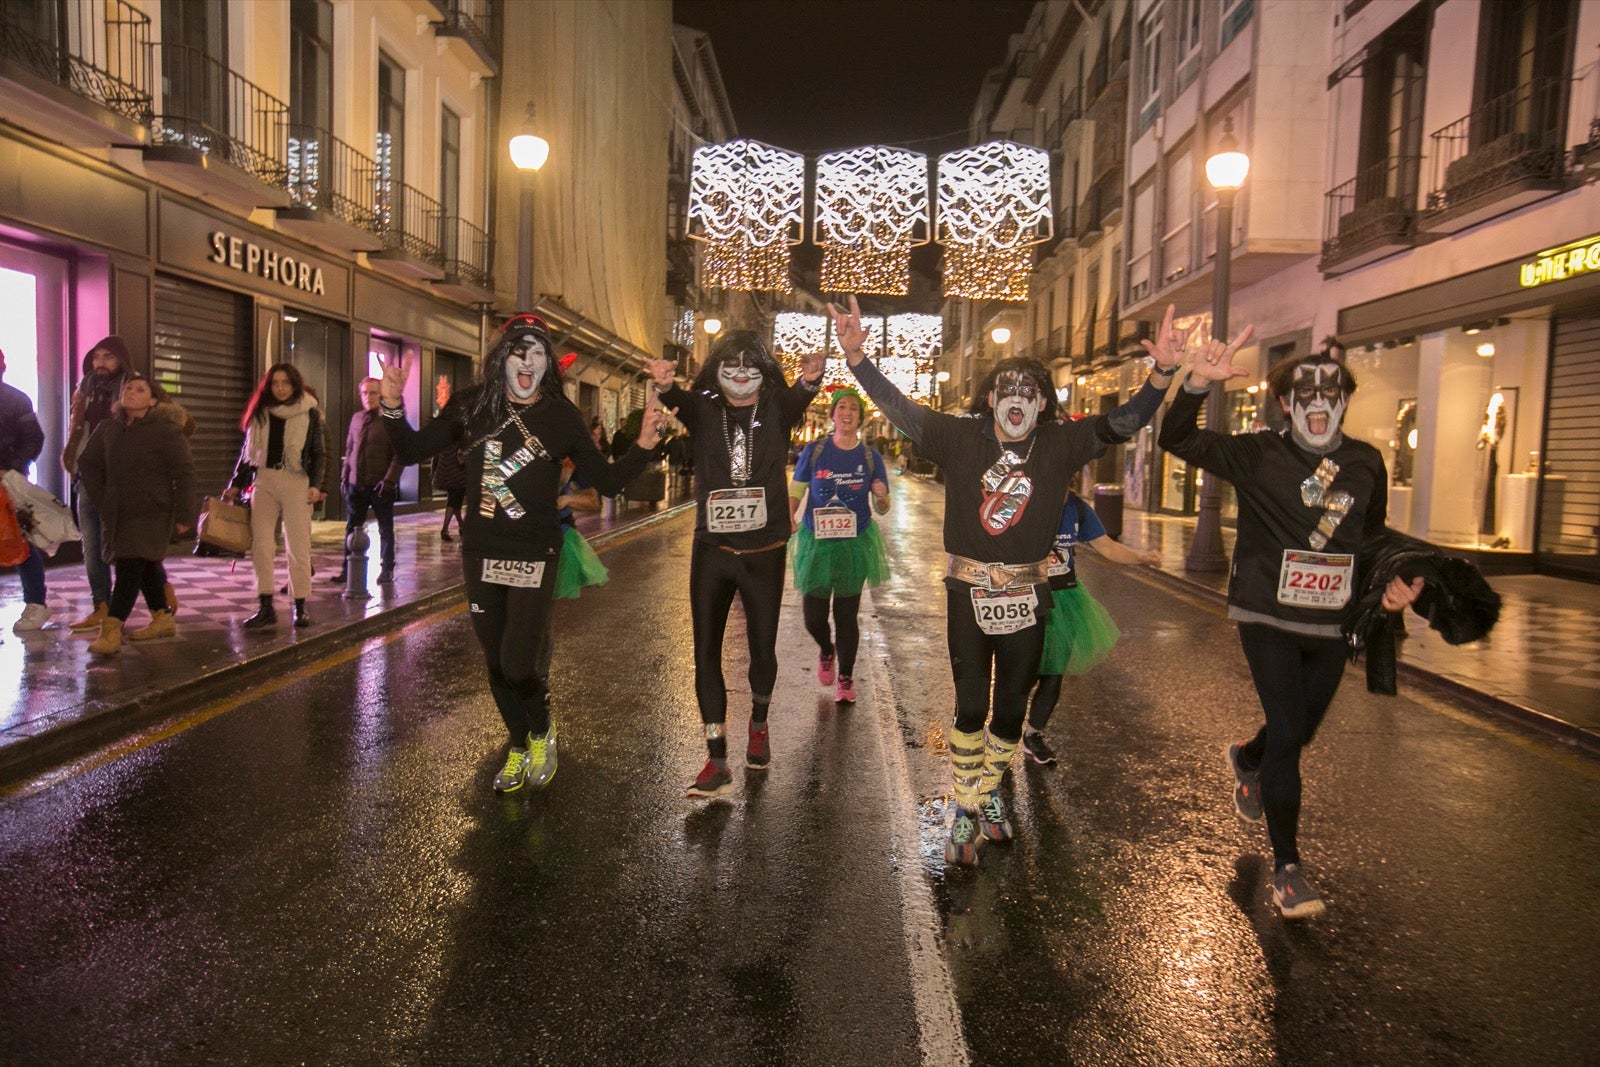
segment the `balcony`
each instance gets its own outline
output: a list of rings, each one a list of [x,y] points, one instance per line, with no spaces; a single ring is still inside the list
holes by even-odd
[[[698,293],[695,283],[695,264],[692,243],[688,238],[669,238],[666,245],[667,268],[666,275],[666,292],[668,296],[692,305],[698,303]]]
[[[1077,232],[1078,204],[1068,204],[1057,212],[1054,219],[1052,236],[1040,244],[1039,249],[1040,259],[1053,255],[1065,245],[1077,241]]]
[[[377,165],[373,160],[323,129],[290,125],[287,137],[287,178],[290,206],[276,213],[280,230],[341,250],[374,251],[385,247],[377,201]]]
[[[1381,161],[1326,194],[1324,236],[1319,269],[1328,277],[1345,273],[1420,243],[1416,227],[1416,188],[1421,165],[1421,156],[1407,155]]]
[[[491,269],[493,248],[491,239],[486,232],[459,216],[444,216],[441,222],[440,240],[444,271],[443,279],[432,283],[441,294],[464,303],[485,304],[493,302],[495,295]]]
[[[143,168],[177,189],[203,198],[219,200],[245,211],[258,207],[282,208],[289,206],[287,154],[288,109],[285,104],[198,49],[164,43],[158,48],[164,88],[160,111],[151,119],[152,143],[142,151]]]
[[[500,61],[500,27],[495,0],[431,0],[442,17],[430,24],[438,37],[451,43],[470,70],[485,78],[498,76]]]
[[[403,280],[438,282],[446,279],[444,249],[440,246],[443,212],[438,202],[409,185],[380,179],[376,187],[376,199],[382,244],[379,250],[369,253],[369,263],[375,269]]]
[[[1438,234],[1451,234],[1562,190],[1566,186],[1565,149],[1560,135],[1565,123],[1569,88],[1566,80],[1550,79],[1529,83],[1494,100],[1433,134],[1433,182],[1420,223],[1421,229]]]
[[[152,112],[152,65],[150,19],[123,0],[104,0],[104,4],[46,4],[0,3],[0,91],[8,119],[49,138],[76,148],[100,148],[110,144],[140,145],[148,142]]]
[[[1092,183],[1084,200],[1078,205],[1079,243],[1081,247],[1092,247],[1104,234],[1105,230],[1119,221],[1123,202],[1123,171],[1121,165],[1104,173]]]

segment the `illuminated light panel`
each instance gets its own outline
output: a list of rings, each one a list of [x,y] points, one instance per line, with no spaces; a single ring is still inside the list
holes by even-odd
[[[920,360],[929,360],[942,349],[943,321],[941,316],[934,314],[904,313],[890,316],[887,321],[887,344],[890,355],[909,357]]]
[[[816,352],[824,351],[827,343],[827,317],[822,315],[799,312],[781,312],[775,316],[772,348],[774,353],[781,356],[801,356]]]
[[[1028,298],[1027,279],[1032,267],[1032,245],[1049,238],[1053,229],[1048,152],[1009,141],[995,141],[942,155],[938,165],[936,238],[945,247],[944,290],[945,296],[1022,302]]]
[[[885,320],[883,316],[861,315],[859,321],[866,333],[862,346],[863,353],[869,358],[876,358],[882,350],[884,337]],[[843,353],[835,334],[830,331],[828,338],[828,353],[830,357],[838,356],[842,357]]]
[[[708,245],[702,261],[702,283],[712,287],[747,291],[768,290],[788,293],[792,288],[789,271],[789,247],[802,241],[804,229],[804,157],[752,140],[739,140],[701,146],[694,154],[689,203],[690,221],[697,228],[693,235]]]
[[[822,155],[817,159],[815,200],[816,242],[825,249],[820,280],[823,290],[905,296],[909,290],[909,249],[928,240],[929,207],[927,189],[927,157],[921,154],[883,146],[869,146]]]

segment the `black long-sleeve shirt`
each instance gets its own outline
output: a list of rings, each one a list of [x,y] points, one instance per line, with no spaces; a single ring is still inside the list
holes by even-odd
[[[472,446],[466,455],[467,495],[461,531],[464,552],[484,558],[537,561],[557,554],[563,538],[556,501],[562,479],[561,460],[571,459],[580,479],[609,497],[618,493],[644,470],[652,454],[634,445],[623,459],[611,464],[597,451],[579,409],[563,398],[541,397],[532,405],[510,405],[532,436],[526,439],[515,421],[496,427],[470,415],[475,389],[453,397],[439,415],[419,431],[403,417],[388,416],[382,419],[398,458],[405,465],[416,464],[458,444],[460,439]],[[524,514],[514,519],[496,498],[491,484],[497,472],[491,453],[498,444],[499,463],[516,468],[508,475],[502,474],[504,486]],[[526,448],[529,454],[519,461],[519,453]]]
[[[1181,389],[1166,415],[1158,438],[1161,448],[1232,483],[1240,506],[1228,595],[1230,618],[1317,636],[1339,637],[1339,625],[1354,607],[1355,596],[1342,608],[1303,607],[1280,602],[1280,586],[1289,551],[1350,554],[1359,568],[1359,552],[1367,538],[1383,530],[1387,511],[1387,472],[1381,455],[1373,445],[1346,437],[1326,456],[1307,452],[1294,443],[1289,431],[1227,435],[1197,427],[1197,416],[1207,394]],[[1326,458],[1339,468],[1323,495],[1347,491],[1354,502],[1320,546],[1312,539],[1327,510],[1325,503],[1307,504],[1302,487]]]
[[[1153,417],[1165,392],[1147,383],[1132,399],[1112,412],[1081,421],[1041,423],[1026,440],[1003,443],[996,436],[992,417],[979,415],[954,416],[932,411],[906,398],[868,359],[851,368],[869,396],[900,430],[912,438],[920,456],[942,467],[946,479],[944,546],[947,552],[984,562],[1022,564],[1042,561],[1052,550],[1070,483],[1080,467],[1103,453],[1107,445],[1124,442]],[[997,529],[995,492],[985,489],[983,479],[1007,450],[1024,461],[1020,467],[1032,485],[1024,506],[1003,529]]]
[[[664,406],[677,409],[677,418],[688,430],[694,443],[694,489],[697,503],[696,540],[735,550],[761,548],[787,539],[791,531],[787,491],[787,454],[790,434],[816,395],[818,387],[799,378],[784,390],[762,394],[753,408],[733,409],[718,395],[687,392],[675,385],[660,395]],[[711,533],[707,527],[707,498],[712,491],[735,488],[731,472],[728,436],[737,425],[745,427],[749,436],[749,475],[743,487],[762,490],[768,518],[763,528],[735,533]]]

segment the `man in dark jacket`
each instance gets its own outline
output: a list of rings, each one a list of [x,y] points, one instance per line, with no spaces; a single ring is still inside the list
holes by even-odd
[[[4,353],[0,350],[0,472],[16,470],[26,475],[43,449],[44,433],[35,413],[31,399],[19,390],[2,382],[6,366]],[[22,584],[25,604],[23,612],[13,626],[13,632],[22,633],[41,629],[53,613],[47,604],[43,554],[38,547],[30,544],[29,555],[17,568]]]
[[[382,424],[379,407],[381,381],[369,377],[361,385],[363,408],[352,417],[348,429],[340,482],[347,509],[346,539],[355,530],[366,523],[369,507],[377,516],[381,546],[381,569],[377,582],[384,584],[393,582],[395,562],[393,510],[402,465]],[[343,583],[347,578],[348,549],[345,563],[330,581]]]
[[[79,383],[72,396],[69,430],[61,458],[63,467],[78,487],[78,457],[88,438],[111,413],[126,378],[133,368],[127,344],[119,336],[111,335],[96,343],[83,358]],[[81,531],[85,569],[90,588],[93,608],[90,614],[71,625],[73,631],[96,631],[105,617],[111,590],[111,571],[102,554],[102,519],[93,501],[81,489],[77,494],[78,519]]]

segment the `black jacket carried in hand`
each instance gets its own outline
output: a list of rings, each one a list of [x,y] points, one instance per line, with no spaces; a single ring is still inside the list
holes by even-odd
[[[1367,655],[1367,682],[1369,691],[1394,696],[1397,691],[1397,667],[1393,615],[1382,607],[1383,590],[1397,576],[1408,582],[1420,577],[1425,585],[1411,608],[1450,644],[1459,645],[1485,637],[1498,620],[1502,598],[1488,584],[1477,567],[1465,558],[1450,554],[1430,543],[1387,527],[1364,544],[1358,583],[1360,598],[1343,626],[1352,661],[1365,651]]]

